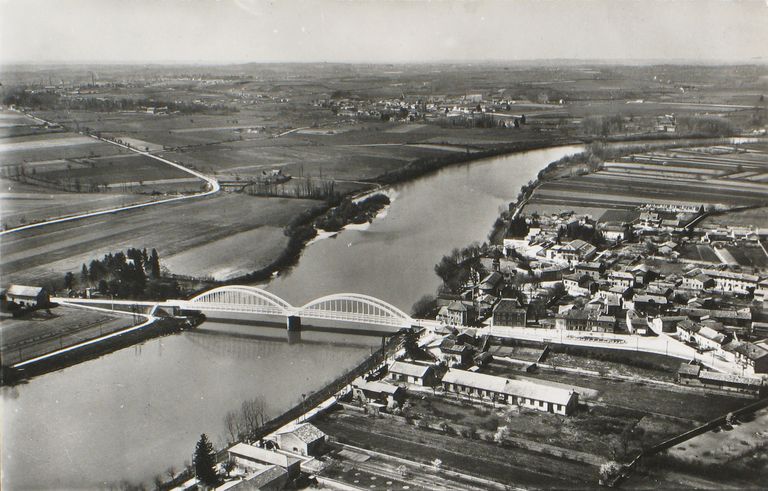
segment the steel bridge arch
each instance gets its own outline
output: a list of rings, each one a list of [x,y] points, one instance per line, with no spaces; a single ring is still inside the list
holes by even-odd
[[[199,306],[207,310],[237,311],[292,316],[295,308],[280,297],[260,288],[248,286],[233,285],[218,287],[201,293],[184,303]]]
[[[321,297],[311,301],[296,310],[297,315],[304,318],[326,319],[348,321],[354,321],[403,327],[411,324],[413,320],[410,316],[392,304],[371,296],[353,293],[340,293]]]

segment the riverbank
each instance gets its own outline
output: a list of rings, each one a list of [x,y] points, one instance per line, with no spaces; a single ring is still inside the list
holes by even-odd
[[[359,192],[350,192],[341,197],[341,201],[352,200],[358,202],[379,194],[383,194],[394,185],[416,180],[452,166],[471,163],[489,158],[572,144],[574,142],[561,139],[542,141],[519,142],[484,151],[447,155],[439,158],[419,159],[398,170],[385,173],[369,181],[378,185],[376,189]],[[333,210],[337,207],[327,203],[315,207],[294,217],[284,231],[289,240],[277,258],[263,268],[225,281],[218,281],[218,285],[260,282],[271,280],[274,276],[283,274],[298,262],[306,246],[315,239],[318,233],[317,229],[313,224],[318,221],[327,222],[332,219]],[[332,231],[339,231],[353,221],[348,221]]]
[[[128,328],[117,335],[96,343],[87,344],[72,350],[60,353],[59,355],[12,366],[3,366],[0,372],[0,386],[11,386],[25,382],[31,378],[79,364],[100,357],[153,338],[177,333],[191,325],[181,319],[171,318],[163,318],[155,320],[141,329]]]

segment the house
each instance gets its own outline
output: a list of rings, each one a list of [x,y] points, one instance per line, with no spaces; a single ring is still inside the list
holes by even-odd
[[[445,391],[509,405],[515,405],[544,412],[549,412],[564,415],[569,415],[574,411],[578,403],[578,395],[573,389],[561,384],[549,382],[545,383],[536,379],[522,378],[511,379],[457,369],[449,369],[441,381]]]
[[[527,309],[523,308],[516,299],[502,298],[494,308],[490,323],[491,327],[498,326],[506,326],[511,327],[526,326],[527,320]]]
[[[279,452],[244,443],[239,443],[227,449],[230,459],[234,462],[236,466],[248,470],[258,470],[270,466],[277,466],[286,471],[288,479],[294,479],[299,476],[300,470],[301,459]]]
[[[735,348],[734,352],[737,363],[741,366],[746,369],[748,373],[768,373],[768,346],[762,343],[758,343],[744,342]]]
[[[545,250],[545,257],[551,260],[571,265],[590,259],[594,256],[597,250],[596,247],[589,243],[580,239],[576,239],[566,244],[557,244]]]
[[[768,279],[764,279],[759,282],[757,287],[753,293],[755,301],[762,302],[765,304],[768,304]]]
[[[259,467],[258,469],[247,469],[247,473],[241,481],[231,481],[225,485],[227,490],[233,489],[238,490],[252,490],[277,491],[285,489],[289,483],[289,479],[287,471],[276,465]]]
[[[583,310],[572,309],[555,315],[556,322],[555,327],[562,330],[574,330],[583,331],[588,330],[588,323],[589,313]]]
[[[676,326],[676,333],[679,339],[684,342],[694,342],[694,335],[701,329],[701,325],[689,319],[685,319],[685,320],[678,322]]]
[[[595,262],[585,262],[577,264],[575,268],[575,273],[579,275],[586,275],[590,276],[594,280],[599,280],[605,271],[605,266],[603,262],[597,261]]]
[[[503,279],[501,273],[495,271],[490,273],[484,278],[483,278],[478,287],[481,293],[490,294],[494,294],[497,290]]]
[[[430,365],[421,365],[399,361],[396,361],[389,366],[389,377],[392,382],[404,382],[424,386],[432,386],[435,381],[434,367]]]
[[[650,325],[652,329],[656,334],[667,333],[677,333],[677,323],[688,320],[687,316],[659,316],[651,320]]]
[[[470,302],[459,300],[455,300],[446,305],[441,307],[436,318],[439,321],[448,325],[459,326],[465,326],[472,322],[474,322],[476,318],[476,312],[473,304]]]
[[[324,450],[326,441],[326,434],[310,423],[304,423],[290,430],[276,434],[276,440],[280,449],[285,450],[305,456],[317,456],[322,454]]]
[[[715,283],[714,289],[723,292],[749,293],[755,290],[758,285],[759,277],[756,275],[715,270],[703,270],[702,272],[713,279]]]
[[[404,389],[398,386],[376,381],[366,381],[361,377],[352,382],[352,389],[353,399],[363,404],[376,406],[380,409],[394,407],[400,405],[404,399],[405,395]]]
[[[693,341],[701,348],[705,350],[713,350],[717,351],[721,350],[723,345],[730,341],[730,337],[707,326],[702,326],[698,331],[692,334]]]
[[[612,287],[617,287],[626,289],[634,287],[635,279],[634,275],[630,272],[626,272],[614,271],[607,276]]]
[[[635,294],[632,300],[634,309],[647,314],[657,314],[662,311],[667,309],[669,303],[666,297],[657,295],[639,294]]]
[[[46,289],[42,287],[29,286],[13,284],[5,291],[5,297],[8,302],[13,302],[19,306],[29,308],[44,307],[50,304],[50,298]]]
[[[562,282],[564,287],[568,294],[572,296],[589,296],[592,292],[596,290],[597,286],[594,279],[590,275],[575,273],[573,274],[563,275]]]
[[[711,277],[703,273],[699,270],[694,270],[685,275],[682,280],[681,288],[698,292],[705,289],[709,289],[715,286],[715,280]]]
[[[471,362],[475,350],[474,346],[467,344],[449,336],[443,339],[434,351],[438,360],[442,362],[449,367],[466,365]]]

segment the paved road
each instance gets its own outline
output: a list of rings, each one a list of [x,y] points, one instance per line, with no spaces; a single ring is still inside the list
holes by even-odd
[[[204,197],[218,193],[220,190],[220,186],[217,180],[213,178],[169,160],[150,153],[151,152],[142,151],[124,144],[90,135],[93,138],[110,144],[118,146],[144,156],[154,159],[183,171],[205,181],[208,185],[208,190],[201,193],[179,196],[171,198],[96,211],[73,215],[60,217],[55,217],[47,220],[5,230],[0,232],[0,236],[30,229],[37,228],[49,225],[109,214],[179,201]],[[35,116],[27,115],[36,120],[49,123]]]

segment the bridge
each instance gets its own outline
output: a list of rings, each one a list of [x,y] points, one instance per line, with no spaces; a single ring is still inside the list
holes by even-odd
[[[158,305],[183,310],[209,312],[236,313],[286,317],[288,330],[300,330],[302,319],[314,319],[368,324],[387,327],[393,330],[421,324],[398,308],[384,301],[371,296],[353,293],[343,293],[324,296],[311,301],[300,307],[296,307],[274,294],[257,287],[232,285],[215,288],[204,292],[188,300],[169,300]]]

